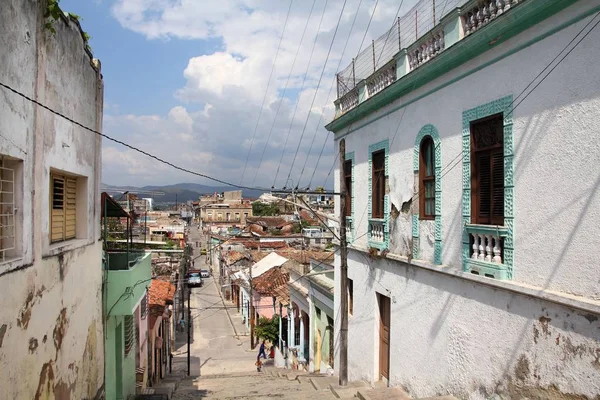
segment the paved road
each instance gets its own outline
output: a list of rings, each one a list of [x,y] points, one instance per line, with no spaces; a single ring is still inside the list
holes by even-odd
[[[229,303],[224,304],[218,288],[218,278],[205,278],[203,287],[192,289],[191,305],[193,324],[193,339],[190,353],[193,359],[193,375],[198,373],[202,376],[242,372],[251,372],[255,370],[254,364],[256,357],[256,352],[249,349],[249,337],[245,336],[236,337],[236,332],[233,327],[231,319],[226,309],[228,307],[235,324],[237,320],[237,311],[234,306]],[[190,233],[190,242],[200,241],[207,243],[196,227],[192,227]],[[195,259],[195,269],[208,269],[205,255]],[[200,256],[200,248],[194,248],[194,257]]]

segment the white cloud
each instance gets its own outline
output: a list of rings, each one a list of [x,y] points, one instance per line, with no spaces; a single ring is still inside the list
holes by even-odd
[[[245,184],[253,184],[253,177],[258,174],[255,185],[271,186],[277,173],[277,186],[284,186],[309,110],[312,110],[291,176],[296,183],[302,166],[307,163],[301,185],[307,184],[327,133],[323,127],[333,116],[333,100],[337,92],[334,85],[330,99],[328,94],[360,0],[348,0],[320,87],[316,88],[334,32],[343,0],[330,0],[324,13],[325,0],[317,0],[307,26],[312,1],[294,1],[278,55],[277,50],[283,25],[289,5],[288,1],[254,0],[115,0],[112,9],[113,15],[123,27],[139,33],[150,39],[217,39],[223,43],[222,48],[211,54],[200,54],[190,59],[183,73],[187,83],[173,94],[186,105],[165,110],[165,116],[150,115],[128,116],[106,110],[105,131],[138,143],[153,154],[159,154],[177,163],[238,184],[251,146]],[[155,162],[114,147],[105,151],[105,165],[110,161],[128,171],[153,170]],[[345,67],[358,49],[375,0],[363,0],[361,8],[341,66]],[[398,6],[397,0],[380,0],[365,44],[389,28]],[[322,185],[333,162],[333,147],[330,135],[313,186]],[[160,169],[160,174],[144,174],[144,178],[157,184],[194,179],[178,171]],[[132,183],[131,178],[112,174],[112,167],[107,165],[104,180],[108,183]],[[285,98],[279,98],[284,88],[297,51],[298,55]],[[315,37],[316,45],[304,88],[300,91]],[[253,140],[253,136],[265,92],[266,102]],[[272,81],[268,77],[277,54],[277,58]],[[196,102],[202,109],[197,112],[188,112]],[[407,0],[403,6],[406,11],[416,0]],[[310,154],[307,153],[316,130],[317,135]],[[300,38],[306,25],[306,34],[299,49]],[[325,105],[325,114],[317,126],[321,111]],[[279,165],[284,144],[283,165]],[[323,22],[318,33],[317,28],[323,15]],[[297,102],[295,118],[291,120]]]

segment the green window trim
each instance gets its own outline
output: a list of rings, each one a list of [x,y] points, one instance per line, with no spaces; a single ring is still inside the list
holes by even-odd
[[[351,169],[351,180],[352,184],[350,196],[351,196],[351,216],[346,217],[347,223],[350,227],[349,231],[350,235],[346,238],[347,242],[351,243],[354,241],[355,233],[354,219],[355,211],[355,152],[353,151],[345,154],[345,161],[351,161],[352,168]]]
[[[462,150],[463,154],[462,210],[463,230],[462,238],[463,248],[463,272],[475,272],[499,279],[513,279],[514,273],[514,149],[512,104],[514,96],[510,95],[463,112]],[[503,113],[504,136],[504,225],[501,230],[504,235],[503,264],[494,264],[470,259],[470,242],[469,233],[476,229],[485,229],[478,225],[471,224],[471,141],[470,122],[477,120],[499,113]],[[490,226],[489,229],[496,231],[500,227]]]
[[[428,124],[421,128],[416,137],[413,153],[413,170],[416,176],[419,176],[421,143],[424,138],[428,136],[432,138],[435,148],[435,163],[434,167],[435,181],[435,216],[434,225],[435,229],[434,240],[434,264],[438,265],[442,264],[442,176],[441,172],[442,168],[441,141],[437,130],[434,125]],[[416,259],[420,258],[420,224],[419,213],[414,213],[415,206],[413,207],[412,230],[413,242],[412,257]],[[420,178],[419,183],[416,187],[414,198],[418,199],[420,189]]]
[[[389,177],[389,139],[385,139],[385,140],[369,145],[368,177],[369,182],[368,203],[368,224],[367,228],[368,246],[374,248],[381,250],[389,249],[389,243],[390,239],[389,230],[389,221],[390,207],[389,192],[384,195],[384,219],[376,219],[372,218],[372,196],[373,192],[372,171],[372,157],[373,153],[382,150],[385,152],[385,176]],[[383,222],[384,230],[384,238],[383,242],[375,241],[371,240],[370,221],[379,221]]]

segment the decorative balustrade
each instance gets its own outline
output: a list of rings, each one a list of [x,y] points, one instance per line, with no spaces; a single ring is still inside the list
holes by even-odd
[[[356,87],[344,95],[340,100],[340,108],[342,113],[344,113],[353,108],[357,106],[359,102],[359,96],[358,87]]]
[[[489,267],[488,271],[492,277],[498,277],[494,271],[505,270],[505,265],[503,264],[504,248],[504,239],[507,235],[508,231],[506,227],[500,226],[484,225],[466,224],[466,231],[469,237],[469,258],[468,263],[475,267]],[[476,268],[471,268],[471,272],[479,270]],[[504,276],[504,274],[499,274],[499,276]]]
[[[346,240],[349,241],[353,240],[353,218],[351,217],[346,217]]]
[[[369,219],[369,244],[372,245],[383,248],[386,244],[387,240],[386,223],[384,219]]]
[[[431,36],[427,40],[420,43],[408,50],[408,58],[410,69],[413,70],[428,61],[435,57],[445,49],[444,33],[443,29],[431,34]]]
[[[471,259],[476,260],[491,262],[498,264],[502,264],[502,239],[499,235],[485,234],[471,233],[470,236],[472,244],[472,248]]]
[[[486,0],[474,4],[472,8],[468,9],[465,13],[462,14],[464,31],[465,36],[469,35],[487,24],[503,13],[507,12],[510,8],[519,3],[526,0]]]
[[[396,62],[394,61],[381,69],[368,78],[366,83],[367,91],[368,96],[370,97],[379,92],[396,81]]]

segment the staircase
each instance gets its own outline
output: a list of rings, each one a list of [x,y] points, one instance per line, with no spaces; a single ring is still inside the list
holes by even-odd
[[[272,398],[287,400],[302,400],[306,399],[317,400],[351,399],[374,400],[413,400],[401,388],[373,386],[366,382],[350,382],[344,387],[338,386],[338,378],[321,374],[287,370],[266,366],[261,372],[243,373],[204,376],[197,378],[185,378],[179,382],[177,389],[173,394],[171,400],[182,400],[203,398],[218,400],[232,399],[241,400],[267,399]],[[451,396],[429,398],[426,400],[457,400]]]

